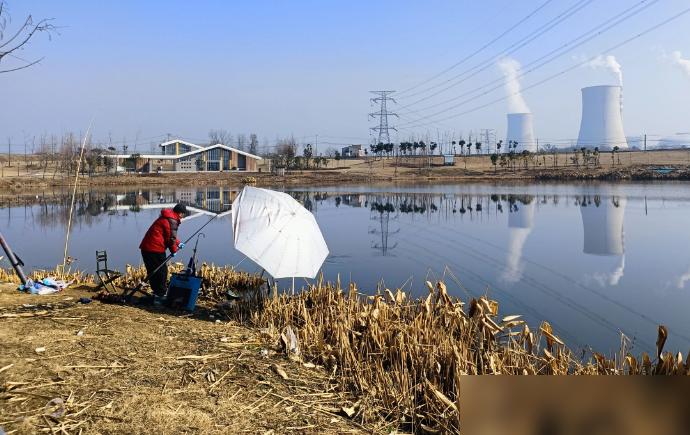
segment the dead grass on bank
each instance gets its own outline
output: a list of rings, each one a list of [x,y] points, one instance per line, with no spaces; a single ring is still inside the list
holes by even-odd
[[[60,265],[54,269],[50,270],[42,269],[36,269],[27,275],[27,277],[35,282],[47,277],[51,277],[68,282],[70,282],[74,285],[93,284],[95,281],[95,277],[80,271],[67,268],[64,271]],[[21,282],[12,268],[0,268],[0,283],[9,283],[18,284]]]
[[[177,434],[184,433],[333,434],[370,432],[343,415],[341,409],[353,403],[352,395],[342,392],[323,368],[290,360],[267,340],[265,332],[233,321],[221,321],[209,296],[195,314],[152,308],[94,302],[78,304],[79,297],[93,295],[83,288],[73,289],[49,296],[31,295],[17,292],[14,284],[0,285],[0,342],[4,351],[0,354],[0,426],[7,434],[22,433],[148,433]],[[215,285],[225,280],[242,281],[225,273]]]
[[[236,346],[255,356],[262,345],[290,356],[297,368],[318,370],[318,375],[308,372],[285,373],[284,363],[258,364],[250,368],[258,378],[277,376],[284,381],[294,380],[291,392],[304,390],[305,395],[285,399],[284,393],[263,391],[251,402],[268,410],[303,400],[303,410],[333,418],[345,414],[356,424],[384,432],[394,428],[435,433],[457,433],[460,427],[459,406],[461,376],[468,374],[543,375],[689,375],[690,363],[681,353],[662,352],[668,331],[660,325],[656,356],[634,356],[627,351],[624,340],[619,352],[611,358],[595,352],[585,360],[575,355],[546,321],[538,327],[526,325],[518,315],[499,316],[499,302],[485,298],[462,301],[447,294],[445,283],[427,283],[428,296],[416,300],[400,290],[369,296],[361,294],[354,284],[343,290],[340,285],[320,282],[296,295],[268,296],[258,277],[215,266],[205,266],[201,306],[204,312],[227,320],[243,329],[235,320],[254,327],[242,333],[253,338],[238,340]],[[193,407],[198,394],[229,372],[233,361],[224,359],[224,346],[218,337],[207,341],[199,324],[167,314],[162,319],[133,315],[146,311],[126,306],[97,305],[104,337],[87,360],[81,350],[70,365],[85,365],[98,373],[122,372],[137,358],[140,372],[127,387],[128,394],[142,395],[139,401],[126,405],[148,409],[154,391],[146,390],[152,378],[155,388],[165,389],[171,379],[162,377],[167,356],[179,363],[175,370],[179,403]],[[33,389],[35,385],[53,386],[62,379],[60,370],[49,376],[40,376],[29,384],[5,384],[2,399],[36,407],[55,395],[49,393],[30,403],[31,395],[15,396],[20,385]],[[190,427],[212,429],[208,425],[227,420],[224,411],[235,404],[218,402],[210,404],[190,423]],[[112,387],[101,385],[96,378],[84,378],[86,391],[80,393],[80,400],[90,400]],[[13,338],[13,346],[24,348],[14,355],[32,355],[34,342],[21,339],[28,329],[7,331]],[[164,428],[175,411],[168,406],[157,420],[151,418],[154,407],[146,416],[136,415],[144,421]],[[142,352],[137,339],[121,342],[113,334],[139,337],[138,328],[144,328],[148,350]],[[144,273],[142,269],[130,268],[121,285],[135,283]],[[50,314],[33,319],[13,319],[34,331],[41,331],[41,326],[29,322],[50,319]],[[239,302],[227,303],[224,293],[229,287],[243,294]],[[171,322],[173,347],[163,346],[167,322]],[[107,394],[97,409],[104,410],[113,396]],[[196,388],[186,393],[178,392],[184,385]],[[73,390],[59,396],[68,401]],[[126,418],[123,409],[113,420]],[[72,347],[63,349],[66,356],[75,345],[72,337]],[[84,322],[76,315],[71,321]],[[242,351],[232,357],[242,359]],[[1,367],[9,361],[0,358]],[[75,405],[74,414],[82,409]]]

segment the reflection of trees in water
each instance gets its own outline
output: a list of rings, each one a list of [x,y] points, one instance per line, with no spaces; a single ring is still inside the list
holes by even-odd
[[[411,194],[407,195],[395,194],[388,194],[384,196],[378,195],[368,198],[368,202],[372,211],[378,210],[381,211],[397,211],[404,214],[421,214],[421,215],[438,212],[442,199],[438,195],[428,194]]]
[[[435,215],[441,220],[449,220],[455,215],[474,217],[519,211],[523,206],[536,202],[538,207],[550,206],[560,206],[562,197],[566,199],[565,203],[583,207],[593,206],[599,207],[608,200],[617,209],[620,205],[621,197],[596,195],[542,195],[491,193],[484,194],[464,193],[430,193],[408,192],[378,193],[338,193],[311,191],[292,191],[288,193],[313,213],[318,212],[318,206],[324,204],[333,204],[337,207],[367,207],[373,212],[396,212],[402,215],[425,216],[430,219]],[[140,212],[146,205],[172,203],[184,199],[175,191],[169,189],[154,188],[150,189],[131,189],[120,191],[87,190],[79,192],[75,200],[75,214],[76,224],[92,225],[102,220],[104,216],[126,216],[130,213]],[[68,220],[71,192],[65,191],[44,193],[34,197],[24,196],[21,200],[4,198],[0,206],[17,208],[17,204],[25,204],[30,208],[36,223],[43,227],[57,227],[64,226]],[[194,205],[196,197],[193,192],[206,192],[214,187],[192,190],[189,203]]]
[[[9,219],[20,218],[25,220],[30,212],[32,221],[42,228],[57,228],[66,227],[69,217],[69,212],[71,204],[71,194],[67,192],[54,192],[37,195],[30,201],[23,201],[26,214],[19,215],[11,212],[18,209],[17,204],[12,202],[5,203],[6,212]],[[116,195],[95,191],[81,191],[75,197],[73,219],[76,224],[91,226],[101,221],[105,215],[111,215],[117,213],[113,210],[116,203]],[[126,215],[128,211],[124,210],[119,213]]]
[[[101,192],[82,192],[75,197],[74,214],[75,223],[82,225],[91,226],[102,221],[103,217],[115,203],[113,195],[109,195]],[[71,199],[70,195],[65,195],[57,201],[49,204],[46,202],[40,204],[39,211],[36,217],[36,222],[43,228],[66,227],[69,217],[69,211],[71,203]]]
[[[474,214],[481,214],[485,211],[490,211],[492,203],[496,212],[503,213],[503,203],[508,204],[510,212],[517,212],[521,206],[530,204],[535,201],[536,197],[532,195],[508,195],[488,194],[484,195],[466,194],[455,195],[437,194],[391,194],[381,201],[381,195],[369,196],[370,211],[397,211],[403,214],[412,214],[429,215],[442,212],[445,214],[456,213],[463,215],[467,213]],[[339,195],[335,200],[335,205],[339,206],[344,203]],[[548,204],[548,196],[544,196],[539,204]]]
[[[612,196],[604,198],[603,201],[600,195],[581,195],[575,197],[574,202],[575,206],[585,207],[592,206],[596,207],[600,207],[604,201],[607,201],[616,208],[620,208],[621,197],[617,196]]]
[[[528,205],[533,202],[535,197],[532,195],[508,195],[506,199],[505,199],[509,205],[509,212],[513,213],[514,212],[518,212],[520,209],[520,205]]]
[[[375,211],[379,213],[389,212],[393,212],[395,211],[395,207],[390,203],[381,204],[377,202],[373,202],[370,206],[370,211]]]
[[[287,193],[301,204],[308,210],[314,214],[318,208],[318,204],[325,202],[330,198],[329,194],[325,192],[296,191],[292,191]]]
[[[206,187],[195,189],[179,189],[175,190],[155,188],[151,189],[130,188],[125,190],[106,191],[97,189],[79,191],[75,197],[73,224],[90,226],[114,216],[127,216],[131,213],[137,213],[146,208],[157,208],[164,204],[170,204],[181,201],[200,208],[218,212],[229,210],[232,199],[236,196],[237,191],[219,187]],[[68,221],[71,201],[71,192],[67,189],[63,191],[56,191],[35,195],[12,198],[8,197],[0,199],[0,208],[5,208],[8,219],[25,218],[15,213],[19,206],[25,206],[33,222],[43,228],[53,228],[64,227]],[[200,204],[195,203],[200,197],[202,201]]]

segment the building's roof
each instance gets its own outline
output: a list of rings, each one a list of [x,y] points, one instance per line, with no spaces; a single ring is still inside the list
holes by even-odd
[[[200,147],[199,149],[190,151],[189,152],[177,155],[151,154],[139,154],[140,158],[160,160],[174,160],[187,157],[217,148],[220,148],[258,160],[263,160],[263,158],[259,156],[221,144],[216,144],[205,147]],[[117,158],[125,159],[130,158],[132,154],[118,154],[116,155],[104,155],[104,157]]]
[[[175,139],[165,142],[162,143],[158,146],[163,147],[173,144],[178,143],[186,145],[197,148],[198,149],[204,148],[205,147],[195,144],[183,140],[177,139]]]
[[[235,152],[239,154],[245,155],[245,156],[259,160],[263,160],[263,158],[257,155],[252,154],[223,144],[218,143],[218,144],[207,146],[209,147],[203,148],[206,149],[211,149],[216,147],[220,147],[230,151]],[[193,151],[192,154],[194,153]]]

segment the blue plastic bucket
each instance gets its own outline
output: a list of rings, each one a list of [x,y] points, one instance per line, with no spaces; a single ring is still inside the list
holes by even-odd
[[[171,277],[168,289],[167,299],[170,304],[173,304],[181,307],[188,311],[193,311],[195,308],[200,289],[202,283],[202,279],[194,276],[174,273]]]

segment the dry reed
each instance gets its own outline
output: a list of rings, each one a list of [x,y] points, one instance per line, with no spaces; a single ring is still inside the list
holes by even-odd
[[[94,283],[94,278],[93,276],[77,270],[69,270],[63,271],[62,265],[58,265],[54,270],[35,269],[26,277],[32,280],[37,281],[47,277],[51,277],[68,282],[71,282],[75,285],[90,284]],[[0,282],[4,282],[16,284],[21,283],[15,272],[12,268],[0,268]]]
[[[464,374],[551,375],[643,374],[690,374],[690,361],[683,362],[682,354],[662,353],[667,330],[660,326],[657,357],[653,360],[645,353],[639,359],[621,349],[621,357],[611,360],[597,353],[589,360],[578,359],[545,321],[534,332],[517,316],[498,317],[498,302],[485,298],[473,299],[466,304],[448,295],[444,283],[438,282],[435,286],[427,282],[429,293],[426,298],[411,300],[409,295],[399,290],[373,296],[362,296],[353,285],[346,291],[338,285],[320,283],[295,296],[284,294],[266,301],[262,310],[255,312],[253,319],[256,325],[283,332],[288,326],[295,331],[301,345],[301,354],[332,371],[343,390],[354,392],[360,398],[353,411],[362,422],[375,421],[381,417],[397,423],[410,430],[450,433],[459,432],[459,379]]]

